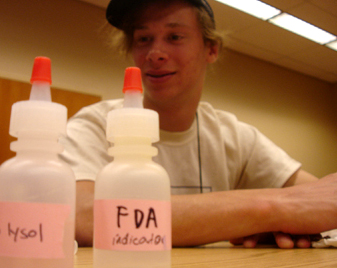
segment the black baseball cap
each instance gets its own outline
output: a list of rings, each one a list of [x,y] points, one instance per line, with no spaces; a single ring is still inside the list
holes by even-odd
[[[115,27],[121,29],[124,21],[125,16],[130,12],[134,12],[142,3],[146,1],[147,0],[111,0],[107,8],[106,13],[106,17],[109,23]],[[209,3],[205,0],[187,0],[187,2],[189,2],[193,5],[197,7],[201,7],[205,9],[211,18],[214,23],[214,14]],[[166,0],[169,1],[171,0]]]

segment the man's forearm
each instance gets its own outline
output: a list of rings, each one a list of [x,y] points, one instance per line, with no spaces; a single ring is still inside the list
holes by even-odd
[[[272,198],[274,189],[268,190],[242,190],[210,193],[199,195],[186,195],[172,196],[172,216],[173,246],[191,246],[235,238],[263,232],[273,231],[275,227],[274,219],[271,217],[273,208],[267,197]]]

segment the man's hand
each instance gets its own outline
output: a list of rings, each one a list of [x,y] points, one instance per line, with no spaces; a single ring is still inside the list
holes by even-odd
[[[243,238],[233,239],[229,241],[235,245],[242,245],[247,248],[253,248],[257,246],[257,244],[276,244],[280,248],[286,249],[298,247],[299,248],[307,248],[311,247],[311,238],[314,236],[304,235],[293,235],[287,234],[280,232],[273,233],[268,233],[258,234],[250,236]]]
[[[267,233],[257,234],[241,238],[233,239],[229,241],[235,245],[242,245],[247,248],[253,248],[257,246],[257,244],[276,244],[280,248],[296,248],[294,247],[303,248],[307,248],[311,247],[311,240],[316,238],[321,235],[296,235],[288,234],[280,232],[275,232],[273,233]],[[285,184],[284,187],[289,187],[293,186],[317,181],[318,179],[303,170],[299,170],[293,174]],[[332,177],[336,176],[336,174],[332,174],[326,177]]]

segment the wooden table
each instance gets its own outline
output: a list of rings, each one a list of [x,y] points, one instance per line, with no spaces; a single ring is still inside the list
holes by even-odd
[[[199,267],[208,268],[222,268],[226,267],[231,268],[239,267],[252,268],[271,268],[282,267],[293,268],[304,267],[308,268],[313,267],[317,268],[321,267],[328,268],[337,268],[337,251],[335,248],[313,249],[279,249],[274,247],[262,246],[252,249],[247,249],[237,246],[233,246],[227,242],[222,242],[208,245],[204,247],[190,248],[174,248],[172,251],[172,268],[180,267],[189,268],[195,268]],[[78,252],[75,256],[75,268],[92,268],[93,258],[93,252],[92,248],[80,248]]]

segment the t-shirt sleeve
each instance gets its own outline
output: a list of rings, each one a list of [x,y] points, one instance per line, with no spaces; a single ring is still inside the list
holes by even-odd
[[[239,189],[266,188],[277,188],[282,187],[292,174],[293,174],[301,167],[300,163],[292,158],[282,149],[255,128],[244,123],[239,123],[238,132],[242,164],[242,172],[236,188]]]

